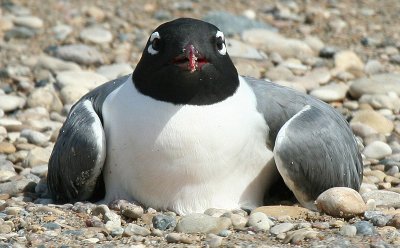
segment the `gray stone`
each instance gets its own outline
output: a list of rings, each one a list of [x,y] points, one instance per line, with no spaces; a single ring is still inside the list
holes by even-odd
[[[163,215],[161,214],[153,217],[152,221],[154,229],[155,228],[164,231],[168,229],[174,229],[177,223],[175,217],[167,215]]]
[[[242,32],[242,40],[245,42],[260,48],[264,49],[268,52],[275,52],[279,53],[282,57],[303,59],[313,57],[314,53],[312,49],[304,42],[300,40],[287,38],[277,33],[268,30],[262,29],[252,29]]]
[[[373,107],[375,109],[389,109],[395,111],[393,112],[398,112],[400,109],[400,99],[395,92],[390,92],[393,94],[373,94],[375,95],[366,94],[362,95],[359,99],[359,103],[367,103]]]
[[[43,28],[44,22],[43,24],[43,20],[37,17],[33,16],[18,16],[13,19],[14,24],[21,26],[22,26],[35,29],[39,29]]]
[[[311,91],[310,94],[311,95],[321,100],[326,102],[339,101],[343,100],[345,98],[347,91],[349,87],[345,84],[339,83],[338,84],[334,83],[336,84],[331,84],[320,87]]]
[[[133,72],[133,69],[129,64],[125,63],[115,63],[117,64],[105,65],[104,65],[98,68],[96,72],[109,80],[113,80],[119,77],[129,74]]]
[[[57,81],[58,85],[62,88],[67,86],[71,86],[85,88],[89,90],[93,89],[102,84],[108,81],[105,77],[101,75],[91,71],[75,70],[77,71],[66,71],[60,72],[57,76]]]
[[[46,164],[42,164],[44,165],[39,165],[34,167],[31,169],[31,173],[38,176],[42,176],[46,175],[48,170],[48,165]]]
[[[46,164],[48,161],[50,157],[52,150],[51,148],[46,148],[36,147],[28,152],[28,154],[25,160],[24,161],[24,165],[27,167],[31,167],[31,168],[38,165]]]
[[[28,97],[27,102],[27,106],[31,108],[39,107],[43,107],[47,109],[48,111],[52,111],[61,112],[63,106],[61,101],[57,94],[52,90],[50,90],[46,88],[34,88],[36,89],[32,90]]]
[[[270,221],[267,215],[261,212],[256,212],[251,214],[250,215],[247,224],[247,226],[256,228],[258,230],[266,231],[270,229]]]
[[[1,183],[0,186],[0,192],[9,194],[10,195],[15,195],[22,192],[34,192],[36,185],[36,183],[30,179],[24,178],[19,180],[9,182]]]
[[[344,236],[349,237],[353,237],[355,236],[357,232],[357,228],[355,226],[351,225],[345,225],[341,227],[339,233]]]
[[[208,246],[208,247],[212,248],[219,247],[222,245],[223,239],[223,238],[214,234],[207,234],[206,241],[206,242]]]
[[[5,112],[10,112],[18,109],[23,107],[25,105],[26,101],[24,98],[18,96],[10,95],[0,95],[0,109],[1,109]]]
[[[29,141],[28,142],[36,145],[41,146],[45,144],[49,141],[50,137],[47,136],[40,132],[33,130],[28,129],[24,129],[23,131],[22,129],[20,136],[25,138]]]
[[[369,60],[365,65],[364,70],[367,74],[371,75],[380,73],[384,72],[385,69],[383,65],[377,60]]]
[[[80,37],[82,40],[98,44],[109,43],[112,41],[113,37],[111,32],[101,27],[90,27],[83,29],[80,33]]]
[[[227,51],[231,58],[232,57],[233,57],[258,60],[264,60],[266,57],[266,55],[259,52],[258,50],[253,47],[242,42],[234,39],[229,39],[226,41]]]
[[[359,221],[353,225],[357,228],[357,235],[360,235],[371,236],[375,233],[375,229],[372,224],[367,221]]]
[[[54,222],[49,222],[42,225],[42,226],[48,230],[54,230],[61,229],[61,226],[58,224]]]
[[[190,215],[183,216],[178,223],[174,231],[188,233],[198,233],[196,232],[205,233],[218,233],[222,230],[227,229],[232,225],[230,218],[221,217],[221,218],[209,216],[205,214],[188,214]]]
[[[373,199],[378,207],[389,207],[400,208],[400,194],[395,192],[380,190],[374,190],[363,193],[362,196],[365,202],[366,202],[371,199]]]
[[[22,39],[28,39],[33,37],[37,34],[36,33],[34,30],[24,27],[15,27],[11,29],[7,31],[6,30],[5,36],[4,36],[6,40],[13,39],[13,38]]]
[[[227,36],[240,33],[246,30],[254,28],[258,28],[265,29],[276,32],[276,28],[273,27],[265,23],[258,22],[247,18],[242,16],[237,16],[227,12],[219,11],[210,11],[203,19],[203,20],[211,23],[217,26]]]
[[[294,224],[290,223],[281,223],[283,224],[278,224],[274,226],[269,230],[271,234],[278,235],[282,233],[285,233],[293,229],[294,228]]]
[[[38,59],[37,66],[41,68],[47,69],[53,72],[53,73],[57,73],[62,71],[73,70],[79,70],[81,69],[79,65],[73,62],[70,62],[62,60],[61,59],[45,55],[41,55]]]
[[[129,203],[127,204],[123,204],[123,206],[121,206],[121,212],[124,216],[132,219],[135,220],[142,217],[142,216],[144,212],[143,208],[141,206],[137,206],[133,204]]]
[[[138,225],[137,224],[129,223],[127,227],[124,230],[124,235],[129,236],[137,235],[142,236],[146,236],[150,235],[151,231],[146,228]]]
[[[75,44],[71,45],[65,45],[57,48],[55,52],[56,56],[61,58],[65,60],[76,62],[76,63],[85,65],[102,64],[104,61],[103,56],[96,48],[89,46],[81,44]]]
[[[349,91],[353,97],[358,98],[364,94],[385,94],[388,92],[392,91],[397,93],[397,95],[400,95],[400,75],[392,73],[386,73],[382,74],[376,74],[369,77],[362,78],[355,80],[351,85]]]
[[[73,29],[71,26],[62,24],[60,24],[58,25],[53,27],[52,30],[54,34],[56,39],[60,40],[64,40],[65,39],[72,33]]]
[[[392,150],[390,146],[387,144],[381,141],[375,141],[367,145],[363,151],[363,153],[366,157],[376,159],[382,159],[392,154]]]
[[[193,243],[193,240],[191,238],[184,234],[180,233],[169,233],[166,237],[166,241],[169,243],[180,243],[189,244]]]

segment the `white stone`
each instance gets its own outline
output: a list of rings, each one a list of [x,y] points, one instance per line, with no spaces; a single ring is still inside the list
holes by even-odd
[[[18,16],[13,19],[14,24],[21,26],[24,26],[29,28],[38,29],[43,28],[43,20],[37,17],[33,16]]]
[[[369,158],[378,159],[382,159],[392,154],[392,150],[390,146],[387,144],[381,141],[375,141],[370,144],[366,146],[363,152],[366,157]]]
[[[80,34],[81,39],[82,39],[85,41],[101,44],[104,43],[108,43],[112,41],[113,37],[111,32],[103,28],[99,27],[90,27],[83,29]]]
[[[343,100],[345,98],[347,91],[349,87],[347,85],[340,83],[336,84],[335,82],[335,84],[331,84],[320,87],[311,91],[310,94],[311,95],[323,101],[328,102]]]
[[[16,110],[23,107],[25,104],[26,100],[23,98],[18,96],[10,95],[0,95],[0,110],[1,108],[4,112],[8,112]]]
[[[125,75],[129,74],[133,72],[133,70],[132,66],[126,63],[115,63],[117,64],[105,65],[104,65],[98,68],[96,72],[101,75],[102,75],[108,79],[108,80],[112,80]]]
[[[226,43],[227,43],[227,51],[231,58],[232,57],[245,58],[249,59],[262,60],[266,58],[266,55],[261,53],[256,49],[254,47],[237,40],[233,39],[229,39]]]
[[[62,88],[66,86],[77,86],[89,89],[89,90],[93,89],[102,84],[108,81],[109,80],[105,77],[97,73],[91,71],[77,70],[73,70],[71,71],[66,71],[60,72],[57,76],[57,81],[60,87]]]

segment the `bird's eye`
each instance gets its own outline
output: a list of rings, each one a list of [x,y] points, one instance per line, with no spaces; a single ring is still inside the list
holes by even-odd
[[[221,31],[217,31],[216,36],[216,47],[218,51],[221,55],[226,55],[227,50],[226,47],[224,35]]]
[[[158,32],[155,32],[150,36],[148,50],[147,50],[151,55],[155,55],[159,53],[160,47],[160,40],[161,38]]]

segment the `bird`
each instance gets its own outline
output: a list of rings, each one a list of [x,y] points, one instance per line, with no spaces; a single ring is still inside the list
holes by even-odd
[[[73,105],[60,131],[49,160],[47,181],[49,192],[55,202],[97,201],[107,203],[120,199],[139,203],[156,209],[173,211],[182,215],[204,211],[210,208],[233,209],[253,209],[264,204],[273,185],[280,177],[302,206],[315,210],[314,200],[324,191],[333,187],[348,187],[358,191],[362,180],[363,165],[356,139],[344,117],[330,105],[308,95],[279,85],[270,81],[239,75],[228,53],[224,33],[211,23],[191,18],[180,18],[162,24],[153,31],[148,39],[140,59],[133,73],[108,82],[89,92]]]

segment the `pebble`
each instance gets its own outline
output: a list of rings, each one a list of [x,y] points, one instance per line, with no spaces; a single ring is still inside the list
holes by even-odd
[[[29,143],[41,146],[45,144],[49,141],[50,137],[47,136],[40,132],[33,130],[28,129],[24,129],[23,131],[22,129],[20,136],[25,138],[27,139]]]
[[[354,224],[357,230],[356,234],[359,235],[372,236],[375,232],[375,230],[372,224],[367,221],[359,221]]]
[[[12,19],[15,25],[23,26],[28,28],[39,29],[43,28],[44,24],[43,20],[37,17],[33,16],[19,16]]]
[[[109,80],[113,80],[122,76],[129,74],[133,72],[133,68],[129,64],[125,63],[115,63],[117,64],[106,65],[100,66],[95,72],[103,76]]]
[[[49,111],[61,112],[63,105],[60,99],[56,93],[52,90],[50,90],[46,88],[39,88],[32,90],[31,94],[28,97],[27,102],[27,106],[31,108],[39,107],[43,107],[47,109]]]
[[[247,226],[256,228],[256,230],[266,231],[270,229],[270,221],[267,215],[261,212],[255,212],[251,214],[250,215],[247,224]]]
[[[16,148],[12,143],[6,142],[0,142],[0,154],[11,154],[16,152]]]
[[[257,208],[252,211],[252,213],[259,212],[261,212],[268,216],[273,217],[278,219],[279,218],[287,216],[293,219],[302,219],[307,217],[309,212],[309,210],[305,208],[294,206],[283,206],[280,205],[276,206],[264,206]]]
[[[205,233],[218,233],[222,230],[227,229],[232,225],[231,220],[228,218],[223,217],[219,218],[210,216],[205,214],[190,214],[182,217],[179,221],[176,226],[175,231],[179,232],[188,233],[198,233],[196,232]]]
[[[94,47],[81,44],[74,44],[70,45],[66,45],[58,47],[55,52],[56,56],[64,60],[76,62],[76,63],[84,65],[95,65],[102,64],[104,63],[104,59],[102,54]]]
[[[31,168],[38,165],[46,164],[48,161],[50,157],[52,150],[51,148],[46,148],[36,147],[28,152],[28,154],[25,159],[24,162],[24,163],[27,167],[31,167]]]
[[[262,60],[266,58],[266,55],[263,54],[253,47],[242,42],[238,40],[233,39],[229,39],[226,43],[227,49],[228,52],[230,57],[242,58],[245,59]]]
[[[282,57],[291,58],[295,58],[302,59],[311,57],[315,56],[313,50],[304,42],[300,40],[294,39],[286,38],[279,34],[275,32],[269,30],[263,29],[252,29],[242,32],[242,39],[243,41],[256,47],[262,48],[268,52],[275,52],[279,53]]]
[[[177,223],[175,217],[167,215],[160,214],[153,217],[152,221],[154,229],[155,228],[164,231],[168,229],[174,229]]]
[[[181,233],[169,233],[166,237],[166,241],[169,243],[178,243],[191,244],[194,242],[188,236]]]
[[[67,85],[61,89],[60,96],[61,99],[64,104],[72,104],[76,102],[87,93],[89,92],[89,89],[88,88],[76,85]]]
[[[305,229],[301,229],[293,231],[288,232],[286,236],[283,241],[283,243],[287,243],[298,244],[305,239],[313,239],[317,238],[318,232],[304,228]]]
[[[371,128],[377,132],[378,132],[385,135],[392,133],[391,132],[394,128],[394,124],[377,111],[371,110],[365,109],[367,110],[361,110],[356,112],[350,122],[351,125],[357,123],[365,124],[366,125]]]
[[[364,64],[357,54],[350,50],[344,50],[346,51],[341,51],[335,54],[334,58],[336,70],[340,72],[341,71],[345,71],[354,70],[363,71],[364,67]]]
[[[109,43],[113,40],[113,36],[111,32],[101,27],[90,27],[83,29],[80,33],[80,38],[85,41],[94,43],[99,44]]]
[[[151,234],[150,230],[144,227],[137,225],[138,224],[129,223],[125,229],[124,228],[123,234],[126,236],[134,236],[132,235],[147,236]]]
[[[135,205],[130,203],[126,204],[123,204],[121,207],[121,214],[124,216],[129,218],[133,220],[138,220],[136,219],[141,218],[144,212],[143,208],[140,206]]]
[[[333,58],[337,51],[334,47],[332,47],[326,46],[322,48],[319,52],[319,56],[323,58],[327,58],[328,59]]]
[[[345,225],[341,227],[339,233],[344,236],[348,237],[352,237],[356,236],[357,232],[357,227],[352,225]]]
[[[373,107],[375,109],[390,109],[394,111],[394,112],[398,112],[400,108],[400,100],[396,93],[392,92],[396,95],[392,97],[388,95],[384,94],[376,94],[372,95],[366,94],[362,95],[359,99],[359,103],[366,103]]]
[[[207,234],[206,240],[206,244],[211,248],[220,247],[222,245],[223,239],[223,238],[214,234]]]
[[[36,66],[40,68],[42,68],[47,69],[56,74],[59,72],[63,71],[74,70],[79,70],[81,69],[79,65],[73,62],[70,62],[62,60],[61,59],[45,55],[41,55],[38,59]]]
[[[53,27],[52,30],[56,39],[59,40],[64,40],[73,32],[73,28],[71,26],[63,24],[60,24]]]
[[[354,80],[350,87],[349,92],[354,98],[358,98],[365,94],[385,94],[388,92],[392,91],[400,95],[400,78],[397,74],[389,73],[383,73],[381,74],[376,74],[369,77],[365,77]]]
[[[18,96],[10,95],[0,95],[0,109],[1,109],[5,112],[9,112],[14,111],[21,108],[25,105],[26,101],[24,98]]]
[[[364,70],[368,75],[372,75],[377,74],[385,72],[383,71],[385,70],[383,65],[377,60],[369,60],[365,65]]]
[[[57,76],[57,81],[58,85],[62,88],[68,86],[78,87],[85,88],[89,90],[93,89],[102,84],[108,81],[108,79],[101,75],[91,71],[78,70],[75,70],[71,71],[66,71],[60,72]]]
[[[265,29],[274,32],[278,31],[275,28],[265,23],[260,22],[252,20],[248,18],[241,16],[237,16],[227,12],[219,11],[211,11],[204,16],[203,20],[211,23],[215,25],[222,31],[223,31],[226,36],[230,36],[234,34],[238,34],[249,29],[256,28]]]
[[[44,165],[39,165],[32,168],[30,172],[35,175],[43,177],[43,176],[47,175],[48,167],[48,165],[46,164],[42,164]]]
[[[344,99],[346,95],[347,91],[349,87],[345,84],[338,84],[334,83],[336,84],[331,84],[315,89],[310,92],[310,95],[315,97],[321,100],[326,102],[339,101]]]
[[[290,223],[281,223],[283,224],[278,224],[272,227],[271,228],[269,231],[271,234],[278,235],[282,233],[285,233],[291,230],[295,227],[294,224]]]
[[[366,192],[362,194],[362,196],[365,202],[371,199],[373,199],[378,207],[389,207],[400,208],[400,194],[395,192],[380,190],[371,190],[373,191]]]
[[[36,34],[37,33],[33,30],[25,27],[14,27],[9,30],[6,31],[5,36],[4,36],[6,40],[15,39],[28,39],[33,38]]]
[[[392,154],[392,150],[390,146],[387,144],[381,141],[375,141],[367,145],[363,151],[363,154],[368,158],[379,159],[377,160],[382,159]]]
[[[241,215],[237,214],[231,214],[230,217],[232,224],[235,229],[241,229],[245,227],[247,223],[247,218]]]

